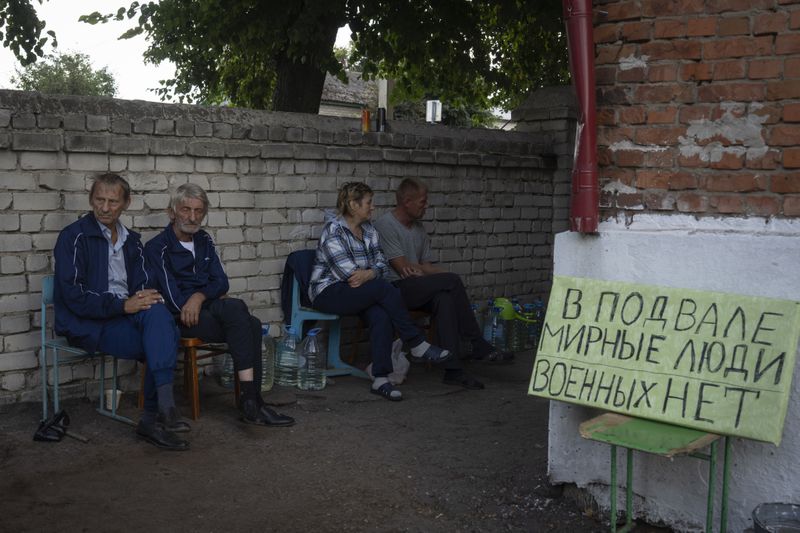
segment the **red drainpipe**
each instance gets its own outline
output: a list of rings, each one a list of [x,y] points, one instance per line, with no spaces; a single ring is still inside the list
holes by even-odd
[[[570,217],[570,230],[584,233],[596,233],[599,219],[599,195],[596,138],[595,81],[592,11],[592,0],[563,0],[564,17],[567,31],[570,67],[578,102],[578,117],[576,143],[572,175],[572,187]]]

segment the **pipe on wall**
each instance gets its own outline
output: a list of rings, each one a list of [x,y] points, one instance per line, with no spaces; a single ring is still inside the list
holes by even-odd
[[[578,115],[575,150],[571,183],[570,226],[571,231],[586,233],[597,233],[599,214],[599,194],[596,138],[597,134],[596,125],[594,51],[592,15],[592,0],[563,0],[564,18],[566,26],[571,74],[576,91],[578,103]]]

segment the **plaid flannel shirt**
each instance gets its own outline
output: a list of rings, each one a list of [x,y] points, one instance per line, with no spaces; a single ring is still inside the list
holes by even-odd
[[[363,240],[356,238],[351,231],[343,218],[337,217],[328,222],[322,231],[316,253],[315,260],[309,285],[309,296],[312,302],[326,287],[338,282],[347,281],[349,277],[359,269],[373,269],[376,273],[376,278],[385,277],[389,270],[387,262],[379,243],[378,233],[370,222],[362,222]]]

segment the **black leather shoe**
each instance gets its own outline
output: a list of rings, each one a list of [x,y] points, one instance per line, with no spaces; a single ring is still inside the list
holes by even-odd
[[[168,430],[161,423],[145,424],[140,421],[136,428],[136,435],[143,440],[161,449],[172,451],[187,451],[189,448],[189,443]]]
[[[185,433],[191,431],[191,426],[186,420],[181,417],[176,407],[174,406],[165,412],[159,412],[157,418],[157,422],[163,425],[166,430],[175,433]]]
[[[265,426],[284,427],[293,426],[295,422],[294,418],[280,414],[265,405],[260,405],[255,399],[241,399],[240,404],[241,421],[250,424]]]

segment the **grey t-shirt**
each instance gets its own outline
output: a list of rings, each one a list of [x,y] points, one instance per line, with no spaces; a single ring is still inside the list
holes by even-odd
[[[409,229],[397,220],[392,211],[388,211],[379,217],[373,224],[379,234],[381,247],[387,260],[403,256],[408,261],[414,263],[430,262],[430,241],[423,226],[419,221],[415,221]],[[387,279],[392,282],[401,278],[394,269],[390,269]]]

